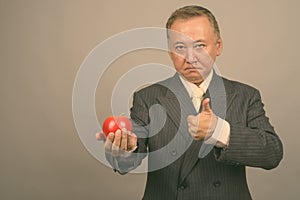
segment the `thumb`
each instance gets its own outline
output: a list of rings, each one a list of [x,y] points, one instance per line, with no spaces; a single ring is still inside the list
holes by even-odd
[[[211,109],[209,104],[210,100],[211,99],[207,98],[203,100],[202,105],[202,112],[211,112]]]
[[[96,139],[100,141],[105,141],[106,139],[106,137],[102,131],[101,132],[97,132],[96,135]]]

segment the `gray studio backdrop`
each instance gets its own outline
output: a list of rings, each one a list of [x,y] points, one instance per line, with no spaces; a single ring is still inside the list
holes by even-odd
[[[217,59],[217,64],[222,75],[229,78],[247,83],[260,89],[267,113],[284,143],[284,159],[278,168],[270,171],[248,168],[248,181],[254,199],[262,200],[267,199],[279,200],[286,199],[298,199],[299,191],[298,181],[300,172],[298,151],[300,138],[297,124],[299,120],[299,75],[300,70],[298,62],[300,29],[298,24],[300,3],[296,0],[281,0],[249,1],[229,0],[225,1],[197,0],[178,1],[170,0],[154,0],[150,1],[130,0],[124,1],[40,0],[0,0],[0,62],[1,66],[0,79],[1,102],[0,149],[1,158],[0,171],[0,199],[29,199],[70,199],[74,200],[89,199],[140,199],[145,185],[145,174],[131,174],[120,176],[91,156],[79,139],[73,120],[72,111],[72,91],[77,71],[84,59],[96,45],[115,34],[134,28],[145,27],[162,27],[173,10],[184,5],[197,4],[208,7],[216,16],[219,22],[224,43],[223,55]],[[114,85],[121,76],[135,66],[152,62],[172,66],[167,54],[163,51],[149,49],[132,52],[121,57],[111,64],[99,83],[96,95],[96,107],[99,124],[110,114],[110,99]]]

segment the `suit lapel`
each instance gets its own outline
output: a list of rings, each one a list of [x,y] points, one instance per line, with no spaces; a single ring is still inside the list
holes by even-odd
[[[230,85],[226,85],[222,77],[221,77],[216,74],[215,73],[208,89],[203,99],[210,98],[210,105],[214,113],[221,118],[224,119],[226,118],[226,114],[228,109],[232,104],[235,95],[234,91]],[[201,141],[193,141],[189,148],[186,152],[184,157],[179,181],[182,182],[190,172],[197,162],[201,162],[201,158],[203,158],[213,149],[214,145],[210,145],[206,144]],[[202,109],[202,105],[200,106],[200,113]]]
[[[178,74],[176,73],[174,77],[168,82],[164,82],[160,84],[164,86],[168,88],[168,89],[165,96],[163,97],[158,97],[158,101],[166,108],[168,117],[170,118],[173,123],[173,125],[177,127],[178,129],[178,133],[182,135],[186,142],[190,144],[192,139],[191,135],[187,133],[188,128],[187,127],[187,116],[192,114],[196,114],[196,111],[189,96],[180,79]]]
[[[218,75],[214,74],[213,78],[210,85],[208,89],[209,92],[210,104],[214,114],[223,119],[225,119],[228,108],[231,106],[235,96],[235,92],[232,87],[228,82]]]
[[[176,74],[171,81],[166,84],[162,84],[169,89],[164,97],[157,98],[161,104],[167,108],[167,114],[171,119],[176,127],[178,127],[178,131],[177,134],[181,134],[182,138],[186,141],[180,141],[178,147],[178,151],[184,150],[181,165],[177,166],[179,171],[181,166],[181,172],[180,177],[185,177],[190,171],[197,161],[198,157],[199,150],[202,142],[200,141],[195,141],[192,137],[188,131],[187,119],[188,115],[196,115],[197,113],[189,96],[187,92],[180,79],[178,74]],[[180,108],[177,107],[179,102]],[[180,126],[178,123],[180,120]]]
[[[193,140],[190,146],[186,152],[185,152],[180,175],[179,179],[179,183],[183,182],[186,177],[190,172],[195,165],[199,160],[199,152],[203,142],[201,141],[199,141]],[[209,91],[204,95],[203,99],[211,97],[209,95]],[[201,104],[199,112],[201,112],[202,108],[202,106]],[[190,134],[187,129],[187,134],[191,135]],[[196,112],[195,116],[197,114]]]
[[[158,83],[168,89],[165,95],[157,97],[157,101],[166,109],[167,115],[171,122],[164,126],[173,127],[177,127],[177,132],[171,133],[168,132],[168,137],[172,137],[172,139],[167,145],[162,147],[167,149],[167,154],[162,154],[165,155],[164,159],[172,161],[172,162],[166,161],[170,164],[179,158],[178,163],[182,163],[183,155],[187,150],[190,146],[193,141],[192,136],[188,133],[187,118],[188,114],[196,114],[196,111],[189,96],[180,79],[178,74],[174,74],[176,75],[167,81],[162,82]],[[178,164],[174,166],[179,173],[180,168],[181,164]],[[162,156],[161,152],[159,156]]]

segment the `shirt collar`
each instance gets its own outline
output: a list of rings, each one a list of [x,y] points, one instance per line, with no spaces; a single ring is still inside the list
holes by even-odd
[[[213,76],[213,70],[211,70],[209,74],[205,80],[198,86],[193,83],[192,83],[188,81],[181,75],[179,75],[180,79],[188,93],[191,98],[193,94],[192,88],[190,87],[195,87],[193,86],[200,87],[204,92],[205,94],[209,86]]]

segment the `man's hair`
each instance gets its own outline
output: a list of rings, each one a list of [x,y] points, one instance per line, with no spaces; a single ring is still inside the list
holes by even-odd
[[[180,20],[187,20],[194,17],[206,16],[211,24],[211,25],[214,30],[214,32],[217,40],[218,39],[220,38],[220,32],[218,24],[215,17],[214,16],[209,10],[203,7],[194,5],[190,5],[192,6],[186,6],[178,9],[173,12],[169,18],[166,24],[167,32],[167,36],[169,39],[168,28],[169,30],[174,22],[175,21],[179,19]]]

